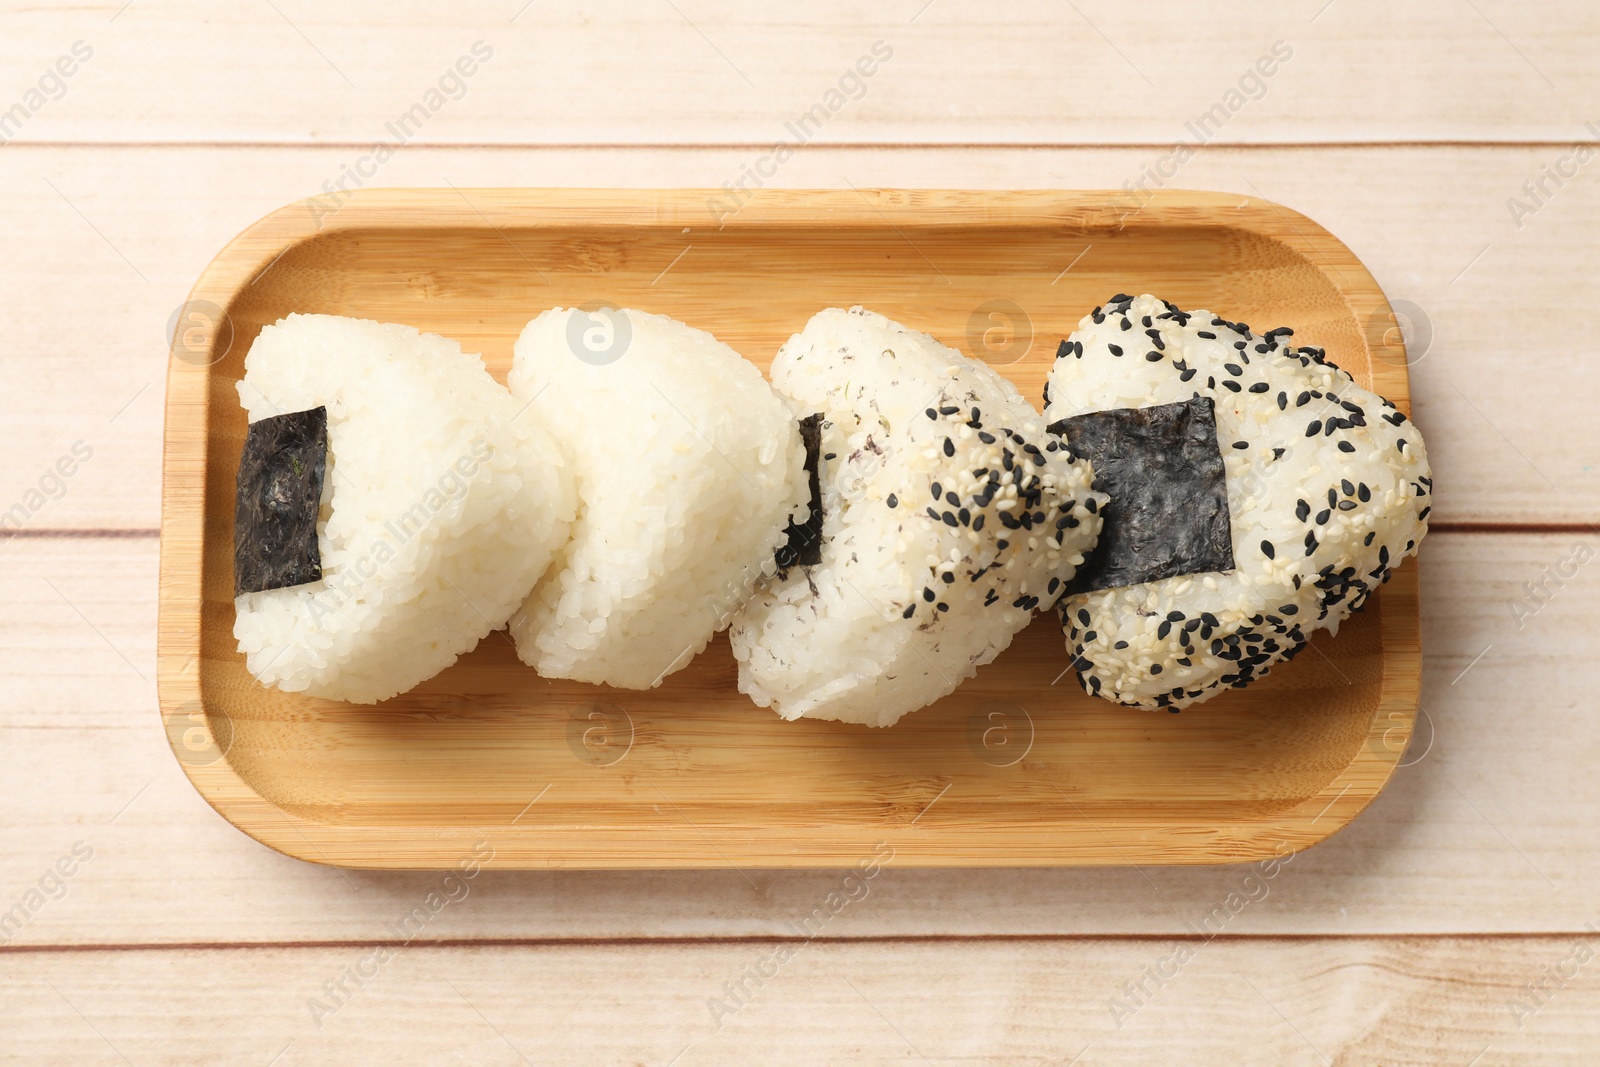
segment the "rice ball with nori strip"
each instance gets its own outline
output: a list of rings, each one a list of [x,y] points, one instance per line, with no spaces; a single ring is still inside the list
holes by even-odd
[[[384,700],[438,673],[509,618],[565,539],[576,504],[570,474],[549,435],[490,377],[478,355],[463,354],[458,343],[405,326],[330,316],[295,314],[263,329],[247,356],[238,394],[251,422],[325,407],[326,455],[315,521],[321,580],[236,596],[235,634],[252,676],[282,690],[362,703]]]
[[[772,574],[791,519],[803,523],[808,513],[809,489],[797,412],[775,393],[756,367],[710,334],[664,316],[626,309],[556,308],[533,319],[519,338],[509,382],[514,396],[536,407],[559,440],[575,472],[580,505],[570,541],[510,624],[520,657],[545,675],[635,689],[649,688],[689,662],[742,604],[763,575]]]
[[[1089,465],[1074,460],[1016,388],[988,366],[869,310],[836,308],[822,311],[784,345],[772,364],[773,384],[801,410],[821,412],[822,561],[765,584],[729,627],[742,691],[787,719],[810,717],[885,726],[943,696],[1006,648],[1038,607],[1052,604],[1098,536],[1103,495],[1091,491]]]
[[[1298,652],[1316,629],[1331,629],[1360,607],[1404,556],[1414,553],[1427,528],[1432,486],[1424,445],[1416,427],[1387,400],[1358,385],[1317,348],[1289,346],[1287,327],[1259,334],[1207,311],[1186,312],[1152,296],[1118,296],[1085,317],[1059,352],[1046,389],[1050,422],[1090,412],[1175,403],[1201,396],[1213,400],[1218,443],[1224,461],[1235,566],[1231,571],[1197,573],[1066,597],[1060,605],[1069,653],[1085,690],[1125,705],[1177,710],[1231,687],[1243,687]]]

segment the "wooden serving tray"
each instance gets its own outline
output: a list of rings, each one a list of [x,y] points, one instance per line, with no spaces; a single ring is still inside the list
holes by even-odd
[[[365,190],[286,206],[243,232],[207,268],[176,321],[166,406],[159,642],[160,705],[170,740],[195,787],[228,820],[266,845],[308,861],[363,867],[446,867],[468,857],[517,868],[781,867],[846,866],[873,857],[911,866],[1213,863],[1263,858],[1310,846],[1346,824],[1380,792],[1408,742],[1419,696],[1418,564],[1409,560],[1363,613],[1261,683],[1175,715],[1126,709],[1083,695],[1070,675],[1055,616],[1043,612],[1006,652],[952,695],[886,729],[782,719],[742,697],[725,637],[654,691],[632,692],[544,679],[520,664],[502,632],[419,688],[376,706],[355,706],[265,690],[248,675],[233,638],[231,559],[235,470],[247,423],[233,387],[259,328],[297,310],[400,322],[459,340],[503,382],[518,331],[540,310],[598,300],[670,315],[710,331],[763,367],[784,340],[825,306],[861,304],[999,365],[1030,398],[1038,398],[1056,346],[1086,311],[1118,292],[1149,293],[1266,328],[1283,324],[1408,411],[1406,358],[1386,299],[1346,246],[1310,220],[1269,201],[1171,190],[1144,199],[1104,192],[760,191],[740,207],[727,191]]]

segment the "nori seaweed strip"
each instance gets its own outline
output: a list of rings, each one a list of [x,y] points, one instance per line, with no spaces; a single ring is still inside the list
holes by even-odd
[[[1096,488],[1110,495],[1098,544],[1065,588],[1063,596],[1144,583],[1187,574],[1234,569],[1234,563],[1224,464],[1218,444],[1213,399],[1198,396],[1188,401],[1144,408],[1099,411],[1057,421],[1048,430],[1065,437],[1073,453],[1092,462]]]
[[[788,569],[797,566],[813,566],[821,564],[821,548],[823,517],[819,470],[822,412],[803,417],[798,424],[806,454],[804,464],[809,476],[810,509],[806,521],[797,525],[791,519],[786,530],[787,542],[776,550],[775,557],[780,578],[786,578]]]
[[[320,581],[322,574],[316,528],[326,469],[327,437],[327,408],[318,408],[262,419],[249,426],[238,469],[234,535],[235,596]]]

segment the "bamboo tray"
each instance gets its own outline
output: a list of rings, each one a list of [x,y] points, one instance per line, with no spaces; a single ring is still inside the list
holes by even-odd
[[[233,387],[259,328],[294,310],[398,321],[460,340],[503,382],[518,331],[540,309],[600,300],[667,314],[709,330],[761,365],[819,308],[862,303],[1000,366],[1028,396],[1038,398],[1057,343],[1087,310],[1117,292],[1152,293],[1264,327],[1288,324],[1361,380],[1409,411],[1405,354],[1382,291],[1346,246],[1307,218],[1268,201],[1171,190],[1144,200],[1098,192],[762,191],[739,207],[725,191],[364,190],[287,206],[243,232],[208,267],[176,320],[166,405],[159,639],[160,705],[171,745],[197,789],[225,818],[262,843],[308,861],[360,867],[446,867],[468,858],[510,868],[845,867],[876,856],[911,866],[1218,863],[1278,856],[1320,841],[1355,817],[1385,785],[1408,741],[1418,700],[1420,664],[1417,563],[1408,561],[1363,613],[1261,683],[1175,715],[1127,710],[1083,695],[1070,675],[1054,617],[1042,613],[1005,653],[949,697],[885,730],[779,718],[742,697],[725,637],[654,691],[633,692],[542,679],[520,664],[504,634],[493,634],[441,676],[378,706],[354,706],[265,690],[250,678],[232,640],[231,553],[235,472],[246,424]]]

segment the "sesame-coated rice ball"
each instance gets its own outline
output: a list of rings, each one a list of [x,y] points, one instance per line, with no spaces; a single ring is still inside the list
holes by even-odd
[[[787,719],[813,717],[884,726],[946,694],[1006,647],[1038,607],[1052,604],[1098,536],[1103,495],[1091,490],[1091,470],[1045,429],[1044,420],[1000,374],[933,339],[861,308],[823,310],[783,346],[772,364],[773,385],[801,411],[822,413],[820,479],[823,514],[821,561],[763,585],[729,628],[742,691]]]
[[[1188,313],[1154,296],[1119,296],[1090,313],[1062,346],[1046,389],[1048,420],[1119,408],[1140,408],[1206,396],[1214,401],[1218,443],[1225,463],[1235,570],[1185,575],[1066,597],[1060,605],[1068,649],[1084,690],[1126,705],[1177,710],[1231,687],[1243,687],[1297,653],[1317,629],[1336,630],[1419,544],[1426,530],[1433,486],[1421,434],[1391,402],[1358,385],[1317,348],[1289,346],[1287,327],[1259,334],[1204,310]]]

